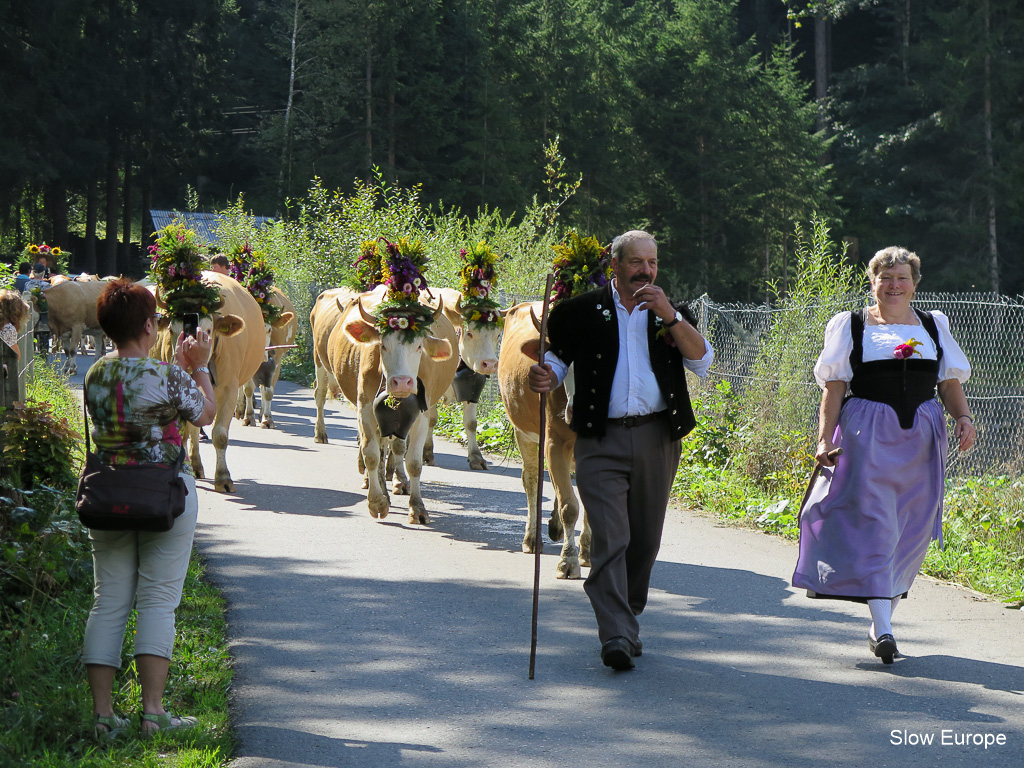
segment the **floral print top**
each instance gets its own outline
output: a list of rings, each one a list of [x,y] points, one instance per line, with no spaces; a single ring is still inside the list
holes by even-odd
[[[154,462],[173,464],[177,459],[182,443],[178,419],[193,421],[202,415],[206,397],[189,375],[179,367],[149,358],[122,358],[108,355],[101,358],[92,365],[85,378],[84,389],[87,406],[93,422],[92,436],[99,458],[105,463],[119,465]],[[191,466],[185,461],[185,471],[191,473]]]

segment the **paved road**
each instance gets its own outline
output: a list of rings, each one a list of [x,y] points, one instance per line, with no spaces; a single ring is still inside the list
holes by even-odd
[[[526,512],[517,465],[497,462],[490,472],[471,472],[459,446],[438,442],[438,466],[425,469],[424,497],[434,520],[428,528],[406,524],[406,496],[383,523],[370,518],[356,468],[354,412],[344,405],[330,404],[328,446],[312,443],[315,407],[309,390],[283,383],[274,403],[278,431],[233,425],[228,460],[238,493],[220,496],[203,480],[197,542],[228,602],[231,643],[237,666],[232,709],[239,742],[234,768],[372,767],[523,768],[706,766],[851,766],[1021,766],[1024,762],[1024,613],[922,578],[895,614],[897,638],[907,657],[885,667],[867,653],[865,608],[810,601],[788,585],[796,553],[794,544],[727,527],[679,509],[670,512],[648,609],[641,619],[644,654],[634,672],[616,673],[600,665],[595,623],[580,583],[555,580],[556,544],[544,549],[537,679],[528,681],[533,558],[519,552]],[[967,733],[1004,743],[957,746]],[[213,447],[203,445],[204,462],[213,467]]]

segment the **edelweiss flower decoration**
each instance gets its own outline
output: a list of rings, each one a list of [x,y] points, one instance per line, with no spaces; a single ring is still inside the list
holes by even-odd
[[[232,276],[242,284],[256,301],[260,308],[266,323],[272,324],[277,321],[283,310],[282,306],[270,302],[274,280],[274,274],[267,262],[260,256],[254,253],[250,246],[246,243],[235,248],[228,256]]]
[[[387,286],[386,298],[378,307],[376,311],[378,329],[382,335],[395,332],[402,333],[410,339],[426,335],[433,320],[433,311],[419,302],[419,291],[428,287],[423,272],[429,262],[424,247],[421,242],[402,237],[394,244],[381,237],[382,250],[381,257],[381,282]]]
[[[897,345],[894,350],[894,356],[898,359],[906,360],[916,354],[923,357],[922,353],[916,349],[923,343],[911,337],[906,343]]]
[[[209,316],[221,303],[219,286],[201,281],[201,273],[207,262],[203,255],[203,249],[195,232],[179,223],[172,223],[155,234],[157,241],[148,248],[152,258],[149,276],[157,287],[158,297],[163,304],[167,315],[180,318],[184,313],[195,312],[203,316]]]
[[[576,231],[570,231],[563,243],[553,246],[556,256],[553,265],[553,272],[555,277],[553,303],[607,284],[612,276],[610,261],[610,247],[602,248],[595,237],[581,237]]]
[[[498,304],[491,296],[497,285],[495,270],[498,257],[484,240],[459,251],[464,263],[461,271],[462,313],[465,322],[482,329],[491,324],[496,324],[500,327],[503,323]]]

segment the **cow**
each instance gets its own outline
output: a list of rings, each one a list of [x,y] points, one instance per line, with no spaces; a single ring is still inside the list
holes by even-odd
[[[98,340],[95,347],[97,357],[104,351],[103,336],[97,318],[96,304],[100,295],[106,287],[107,283],[100,281],[78,282],[70,279],[48,288],[45,292],[48,308],[48,324],[52,338],[59,341],[66,357],[63,370],[72,375],[77,373],[76,355],[83,335],[91,335]]]
[[[340,313],[327,340],[325,355],[318,358],[318,370],[323,365],[358,412],[360,451],[367,481],[369,512],[374,518],[384,519],[390,511],[390,501],[384,480],[384,437],[378,416],[384,396],[398,400],[397,413],[408,413],[407,439],[391,441],[400,462],[403,452],[409,481],[409,523],[428,524],[431,519],[423,503],[420,488],[423,448],[426,439],[427,419],[423,411],[435,404],[450,384],[459,360],[454,353],[458,342],[454,327],[443,314],[443,304],[433,311],[433,320],[426,335],[410,340],[398,330],[381,335],[373,311],[385,296],[382,288],[351,297],[335,295],[336,311]],[[323,423],[318,397],[318,426]],[[326,389],[328,382],[323,385],[318,381],[317,390]]]
[[[348,288],[337,288],[327,290],[318,295],[310,312],[310,322],[315,372],[315,380],[314,397],[317,409],[317,417],[314,429],[314,443],[328,443],[324,417],[324,407],[329,393],[335,397],[341,395],[341,388],[329,365],[328,356],[328,341],[338,321],[350,302],[354,301],[359,293]]]
[[[202,318],[200,325],[214,340],[210,365],[217,410],[212,432],[212,440],[216,451],[215,490],[228,493],[234,492],[235,488],[226,464],[226,451],[239,388],[253,377],[265,358],[266,336],[262,313],[257,303],[245,288],[233,278],[204,270],[201,275],[203,282],[214,283],[220,287],[221,305],[213,310],[212,317]],[[182,328],[180,319],[161,318],[158,338],[150,354],[164,361],[172,361],[175,343]],[[189,458],[196,478],[205,477],[198,444],[198,427],[188,424],[185,429],[186,438],[190,444]]]
[[[478,377],[496,374],[498,365],[497,354],[502,328],[496,324],[490,324],[484,329],[467,326],[462,314],[462,295],[459,291],[448,288],[432,289],[432,296],[426,291],[421,292],[421,301],[436,309],[439,300],[443,301],[444,313],[456,330],[461,362],[456,374],[456,379],[472,380],[479,387],[487,381]],[[476,437],[477,421],[477,402],[465,399],[452,383],[441,398],[445,402],[462,402],[463,420],[467,444],[467,460],[472,469],[487,470],[488,466],[478,446]],[[428,410],[428,431],[423,460],[426,465],[434,465],[433,446],[433,431],[438,417],[436,405]]]
[[[505,316],[504,340],[499,358],[498,375],[501,397],[514,430],[517,443],[523,461],[522,482],[527,495],[528,517],[522,547],[523,552],[532,553],[543,543],[535,540],[538,510],[536,496],[539,473],[540,399],[528,386],[528,370],[533,363],[540,337],[537,316],[541,309],[541,302],[516,304]],[[555,493],[555,508],[549,520],[548,535],[554,541],[564,541],[556,572],[558,578],[578,579],[581,574],[581,565],[589,565],[591,533],[584,514],[583,527],[577,548],[575,528],[581,509],[571,482],[575,434],[569,426],[565,415],[569,399],[563,386],[547,395],[545,419],[546,436],[544,449],[548,470]]]
[[[255,376],[243,385],[236,408],[236,417],[241,419],[243,425],[248,426],[256,422],[253,403],[255,387],[260,387],[261,406],[259,420],[261,428],[274,429],[274,424],[271,413],[272,400],[283,360],[288,350],[284,348],[272,348],[292,344],[297,336],[298,326],[297,314],[291,300],[278,288],[273,286],[268,302],[283,309],[280,315],[268,328],[268,351],[267,358],[260,366]]]

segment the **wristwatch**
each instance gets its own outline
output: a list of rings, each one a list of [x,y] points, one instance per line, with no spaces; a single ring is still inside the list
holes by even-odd
[[[209,374],[211,373],[209,367],[205,366],[200,366],[193,369],[192,374],[202,372]]]
[[[672,320],[668,321],[664,326],[666,329],[670,329],[684,319],[680,311],[677,310]]]

